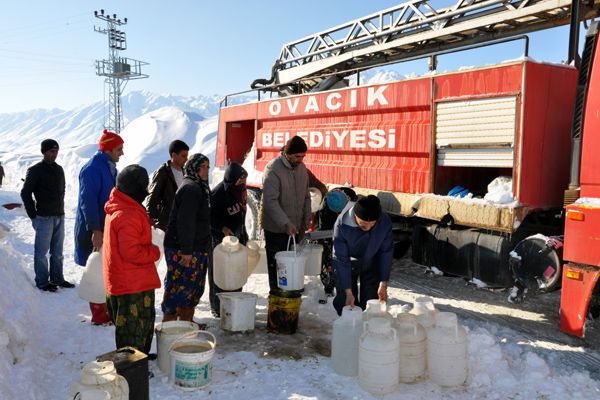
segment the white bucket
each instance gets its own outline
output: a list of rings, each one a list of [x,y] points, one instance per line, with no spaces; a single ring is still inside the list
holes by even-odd
[[[212,376],[212,359],[214,355],[216,344],[216,339],[214,335],[207,331],[197,331],[175,340],[169,350],[171,361],[171,367],[169,377],[169,381],[176,386],[185,390],[192,390],[205,387],[210,384]]]
[[[220,300],[220,328],[224,330],[233,331],[250,331],[254,330],[255,322],[257,295],[252,293],[232,292],[217,293]]]
[[[291,251],[286,251],[276,252],[275,257],[277,265],[277,279],[278,287],[283,290],[301,290],[304,286],[304,272],[306,261],[306,256],[296,251],[297,250]],[[291,235],[288,241],[288,250],[290,245],[290,240],[293,239],[294,245],[294,249],[296,248],[295,237]]]
[[[169,349],[171,345],[175,340],[192,332],[199,330],[198,325],[196,323],[188,321],[167,321],[169,322],[164,322],[158,325],[155,330],[157,341],[157,360],[160,370],[164,373],[168,375],[170,371],[171,362],[169,354]]]
[[[305,275],[312,276],[321,275],[322,263],[323,246],[319,244],[310,243],[302,247],[302,253],[306,255]]]

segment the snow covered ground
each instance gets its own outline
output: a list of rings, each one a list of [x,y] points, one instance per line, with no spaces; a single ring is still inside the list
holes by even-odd
[[[10,234],[0,241],[0,306],[3,311],[0,315],[0,399],[66,399],[69,385],[78,379],[82,366],[99,355],[114,350],[114,328],[91,326],[88,304],[79,298],[76,289],[61,289],[56,293],[40,292],[33,284],[33,249],[34,233],[29,220],[22,209],[8,210],[0,206],[0,223],[10,227]],[[267,275],[251,275],[244,290],[258,294],[256,331],[247,334],[225,332],[219,329],[218,321],[211,317],[206,292],[196,310],[195,319],[217,336],[216,354],[213,363],[213,378],[210,387],[194,392],[185,392],[173,387],[158,369],[155,360],[149,363],[154,376],[150,381],[151,399],[187,399],[208,397],[218,399],[374,399],[360,388],[357,379],[337,376],[331,368],[329,359],[331,326],[336,316],[331,304],[318,304],[322,288],[317,278],[308,278],[301,309],[299,329],[295,335],[287,336],[266,333],[267,293]],[[457,388],[443,389],[427,380],[413,384],[403,384],[385,399],[418,399],[433,398],[456,399],[588,399],[600,397],[600,382],[592,379],[585,370],[565,370],[544,346],[518,346],[517,333],[500,326],[483,328],[469,319],[461,319],[468,330],[469,346],[469,375],[466,385]],[[216,118],[199,119],[175,106],[154,111],[131,122],[123,132],[126,154],[118,166],[119,170],[133,161],[144,165],[150,172],[167,159],[167,144],[175,138],[184,139],[196,151],[214,154]],[[2,159],[10,179],[0,190],[0,204],[19,202],[20,177],[24,175],[26,166],[40,159],[39,142],[46,137],[54,137],[62,146],[58,161],[65,169],[68,181],[64,272],[66,279],[78,283],[84,270],[73,262],[73,231],[78,169],[95,150],[95,135],[77,139],[41,133],[27,139],[24,152],[5,154]],[[161,319],[160,302],[163,290],[158,290],[156,296],[157,322]],[[0,147],[6,146],[11,139],[1,138]],[[162,278],[166,270],[162,263],[158,271]],[[392,304],[396,289],[390,288]]]

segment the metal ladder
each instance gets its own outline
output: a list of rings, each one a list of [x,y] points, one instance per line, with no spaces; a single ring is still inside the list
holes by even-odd
[[[274,65],[271,80],[259,79],[252,84],[253,88],[273,83],[272,90],[287,94],[324,90],[332,87],[335,83],[358,70],[462,47],[563,25],[570,24],[572,0],[458,0],[453,6],[437,9],[432,6],[430,0],[412,0],[399,5],[300,39],[283,45],[279,56]],[[580,7],[581,21],[600,15],[600,0],[582,0]]]

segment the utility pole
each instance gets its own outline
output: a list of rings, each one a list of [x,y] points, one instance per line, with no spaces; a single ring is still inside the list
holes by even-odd
[[[148,63],[120,56],[120,52],[127,49],[125,32],[120,30],[123,25],[127,24],[127,18],[119,19],[115,13],[111,16],[102,9],[99,11],[94,11],[94,16],[106,22],[106,28],[102,28],[94,26],[94,31],[107,35],[108,39],[109,53],[108,59],[100,60],[96,60],[96,75],[105,77],[105,100],[108,91],[108,104],[105,105],[105,120],[104,124],[105,128],[113,131],[118,134],[121,132],[122,124],[121,95],[129,80],[148,78],[148,75],[142,73],[141,69],[143,65],[148,65]]]

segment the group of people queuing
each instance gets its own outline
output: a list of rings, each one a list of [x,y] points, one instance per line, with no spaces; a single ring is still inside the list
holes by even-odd
[[[220,309],[217,293],[224,291],[216,285],[213,278],[212,252],[225,236],[235,236],[244,245],[248,240],[245,224],[248,194],[246,184],[247,172],[240,164],[232,162],[227,166],[223,180],[211,191],[208,184],[210,161],[204,154],[190,154],[188,145],[179,139],[169,145],[170,159],[156,170],[150,179],[145,168],[136,164],[127,166],[118,174],[116,164],[124,153],[124,140],[119,134],[105,130],[100,138],[97,151],[82,168],[79,175],[79,194],[75,226],[75,262],[84,267],[93,251],[102,251],[104,285],[106,290],[106,304],[90,303],[93,325],[115,324],[116,347],[131,346],[149,354],[155,319],[155,290],[161,286],[156,266],[161,250],[152,243],[152,227],[164,231],[164,255],[167,266],[162,304],[163,321],[182,320],[192,322],[195,310],[204,292],[207,276],[209,281],[209,300],[212,313],[218,318]],[[340,314],[343,306],[365,305],[369,299],[387,300],[387,289],[393,250],[390,219],[383,211],[376,195],[346,202],[335,223],[333,238],[333,264],[336,286],[335,310]],[[290,236],[301,242],[311,220],[309,185],[325,188],[303,164],[308,147],[302,138],[294,136],[286,142],[279,156],[269,162],[264,170],[260,222],[264,229],[270,292],[278,291],[275,253],[287,249]],[[53,292],[60,288],[73,288],[74,284],[63,279],[64,210],[65,178],[63,168],[55,162],[60,146],[54,139],[45,139],[41,145],[43,160],[28,169],[21,196],[35,231],[34,261],[35,283],[40,290]]]

